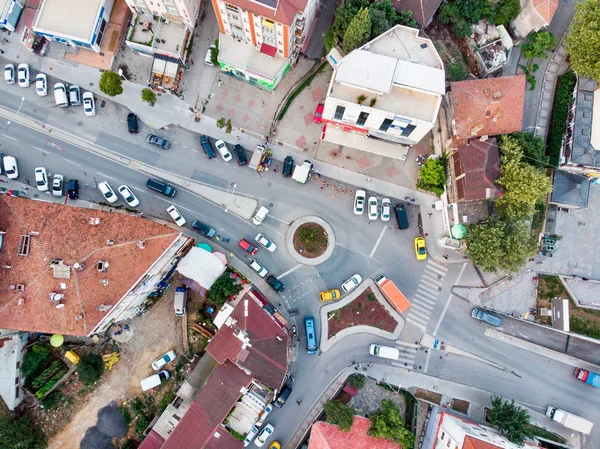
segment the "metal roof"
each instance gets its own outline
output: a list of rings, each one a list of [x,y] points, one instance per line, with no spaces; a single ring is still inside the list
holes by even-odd
[[[398,60],[394,76],[394,83],[427,91],[434,92],[441,95],[445,95],[445,71],[439,69],[408,61]]]
[[[345,84],[378,92],[388,93],[391,92],[396,66],[397,60],[391,57],[373,53],[367,50],[356,49],[343,58],[337,70],[336,77],[336,82]]]
[[[600,148],[595,148],[592,144],[592,135],[594,96],[594,92],[597,88],[597,84],[593,79],[580,77],[578,81],[574,110],[575,114],[573,122],[572,143],[570,162],[584,165],[600,167]]]
[[[563,170],[556,170],[554,176],[553,190],[551,197],[551,202],[555,203],[575,206],[584,208],[588,206],[590,179],[584,175],[573,173]]]

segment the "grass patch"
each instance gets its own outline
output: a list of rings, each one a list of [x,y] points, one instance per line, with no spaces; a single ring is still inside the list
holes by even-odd
[[[442,399],[442,395],[428,390],[421,389],[417,389],[417,390],[414,395],[417,398],[434,403],[438,405],[440,405]]]
[[[458,412],[466,415],[468,412],[469,407],[470,403],[467,401],[453,398],[452,402],[450,407],[454,410]]]
[[[278,121],[282,120],[289,107],[293,101],[313,80],[318,74],[322,72],[328,63],[325,59],[311,76],[310,76],[303,82],[298,87],[290,96],[287,100],[284,106],[280,112],[277,118]]]
[[[536,238],[542,231],[544,220],[544,214],[546,206],[545,202],[538,202],[535,206],[535,210],[534,214],[532,218],[532,223],[531,225],[532,233]]]
[[[562,147],[562,143],[566,130],[570,101],[571,103],[574,88],[576,83],[576,75],[571,71],[559,76],[558,84],[556,90],[552,115],[552,119],[547,142],[548,148],[548,154],[550,158],[549,163],[554,167],[558,167],[559,160]]]
[[[536,436],[562,444],[566,444],[567,440],[560,436],[546,430],[540,427],[530,424],[525,427],[531,432],[532,436]]]

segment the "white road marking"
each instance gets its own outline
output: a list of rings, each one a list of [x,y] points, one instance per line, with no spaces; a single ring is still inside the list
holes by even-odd
[[[281,280],[281,279],[289,274],[290,274],[295,271],[303,265],[299,264],[289,270],[278,276],[277,275],[277,279]]]
[[[376,251],[383,237],[386,230],[387,230],[387,226],[382,229],[382,230],[379,237],[374,246],[369,257],[372,258]]]
[[[426,327],[421,324],[413,319],[407,316],[406,321],[412,322],[411,323],[419,328],[424,332],[426,331]]]
[[[146,191],[142,189],[134,186],[129,185],[128,187],[132,189],[136,190],[143,193],[144,192]]]
[[[189,149],[189,147],[185,145],[182,145],[184,148]]]
[[[81,167],[81,165],[70,160],[65,158],[63,158],[63,160],[71,164]]]
[[[285,238],[285,235],[279,231],[268,224],[264,222],[263,221],[262,225],[270,229],[274,232],[281,236],[281,237]],[[251,224],[254,228],[258,228],[252,224]]]
[[[49,154],[49,152],[38,147],[33,146],[35,147],[32,148],[36,149],[41,152],[47,154]]]
[[[269,214],[268,216],[272,218],[285,224],[289,225],[290,223],[283,220],[274,216],[274,215]]]
[[[195,149],[192,149],[192,151],[198,153],[199,151]]]
[[[99,175],[106,178],[110,179],[114,181],[118,181],[116,179],[100,172],[98,172]]]
[[[14,141],[17,141],[17,139],[13,137],[9,136],[5,134],[2,134],[2,136],[3,136]]]

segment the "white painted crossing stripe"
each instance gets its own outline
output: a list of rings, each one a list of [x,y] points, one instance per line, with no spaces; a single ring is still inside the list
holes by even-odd
[[[427,292],[436,296],[438,295],[440,291],[439,291],[437,287],[428,286],[421,283],[417,289],[417,292]]]
[[[429,321],[429,317],[425,318],[421,318],[420,316],[413,314],[412,314],[406,319],[412,320],[425,326],[427,325]]]
[[[427,260],[427,264],[430,268],[431,266],[440,268],[444,271],[448,271],[448,269],[446,266],[442,265],[436,261],[430,258]]]
[[[442,285],[444,281],[444,277],[438,278],[438,276],[433,274],[434,273],[425,272],[423,275],[422,280],[426,281],[435,285],[441,286]]]
[[[413,317],[411,318],[421,319],[427,322],[431,314],[429,311],[423,309],[419,309],[415,306],[412,306],[408,314],[408,316]]]
[[[415,296],[419,296],[419,295],[425,298],[427,298],[433,301],[436,301],[438,296],[439,296],[439,292],[437,290],[433,292],[429,290],[423,289],[418,288],[416,294],[415,292]]]
[[[435,264],[430,263],[430,264],[427,265],[426,270],[430,270],[438,272],[443,275],[445,275],[448,270],[448,269],[442,266]]]
[[[281,279],[291,273],[295,271],[303,265],[299,264],[289,270],[281,274],[277,277],[277,279]]]
[[[396,343],[397,346],[405,346],[405,347],[417,349],[421,347],[420,346],[419,344],[408,343],[401,340],[397,340]]]
[[[437,300],[437,297],[435,297],[424,295],[418,292],[417,292],[414,297],[413,299],[419,302],[423,302],[431,304],[436,304]]]
[[[426,326],[423,325],[414,320],[409,317],[407,317],[406,320],[419,328],[424,332],[426,331]]]
[[[435,306],[424,303],[420,302],[416,302],[412,304],[411,309],[412,311],[412,308],[417,308],[418,310],[422,310],[427,312],[429,314],[431,313],[434,307]]]
[[[394,362],[391,363],[392,366],[405,368],[407,367],[403,364],[405,363]],[[406,362],[410,365],[414,365],[414,363],[410,363],[410,362],[414,362],[414,360],[410,360],[412,361],[408,361]]]

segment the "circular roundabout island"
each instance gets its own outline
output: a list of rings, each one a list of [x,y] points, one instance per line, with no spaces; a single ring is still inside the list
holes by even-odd
[[[298,219],[293,222],[290,227],[286,237],[286,245],[288,250],[293,258],[300,263],[306,265],[317,265],[326,261],[333,253],[335,246],[335,235],[331,226],[324,220],[319,217],[313,216],[306,216]]]

